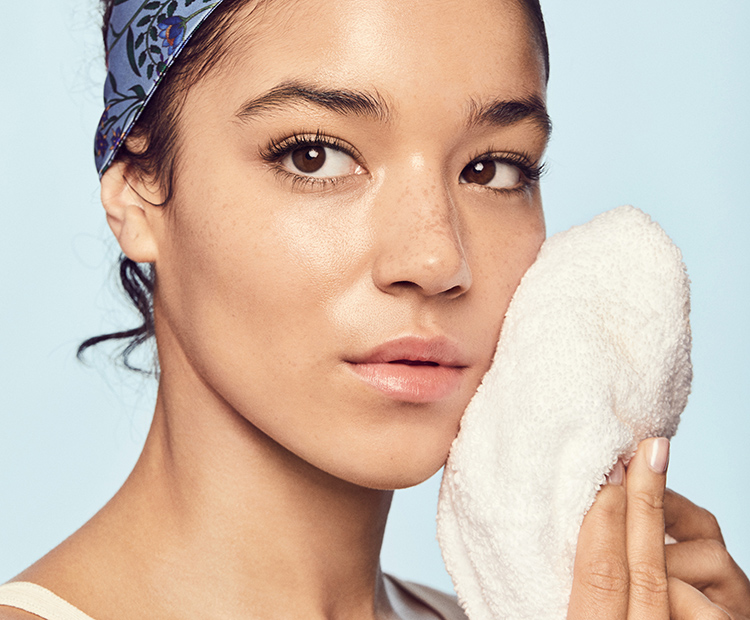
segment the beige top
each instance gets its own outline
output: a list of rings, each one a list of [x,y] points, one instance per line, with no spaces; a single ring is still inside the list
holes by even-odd
[[[69,603],[45,588],[36,584],[27,582],[13,582],[0,586],[0,606],[6,606],[16,608],[36,615],[45,620],[94,620]],[[403,590],[422,602],[444,620],[467,620],[457,602],[456,598],[438,590],[426,586],[404,581],[388,576],[391,581]]]

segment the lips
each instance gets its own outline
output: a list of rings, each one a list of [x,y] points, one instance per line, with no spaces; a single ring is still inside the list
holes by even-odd
[[[368,385],[390,398],[398,401],[416,403],[427,403],[439,401],[449,397],[460,388],[468,362],[457,346],[444,338],[427,339],[414,337],[406,337],[385,343],[360,356],[347,360],[355,374]]]

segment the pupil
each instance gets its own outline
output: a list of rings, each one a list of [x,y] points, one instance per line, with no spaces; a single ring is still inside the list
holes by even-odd
[[[489,160],[487,161],[478,161],[468,165],[464,170],[463,176],[466,182],[484,185],[488,183],[494,178],[496,171],[496,166],[494,161]]]
[[[307,146],[295,150],[292,154],[292,160],[294,164],[301,172],[312,173],[319,171],[325,163],[326,157],[325,148],[318,146]]]

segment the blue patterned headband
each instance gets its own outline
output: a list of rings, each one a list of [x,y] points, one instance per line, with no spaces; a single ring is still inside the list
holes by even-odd
[[[173,63],[192,35],[222,0],[115,0],[106,36],[107,60],[108,73],[104,88],[104,111],[97,130],[95,142],[95,156],[97,169],[100,177],[111,164],[117,152],[166,72]]]

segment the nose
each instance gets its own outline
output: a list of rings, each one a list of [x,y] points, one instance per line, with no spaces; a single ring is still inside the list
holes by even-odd
[[[425,296],[440,296],[451,299],[461,296],[471,287],[472,276],[463,243],[460,216],[449,189],[441,178],[433,178],[423,169],[400,182],[392,179],[381,186],[377,212],[376,254],[373,266],[373,281],[379,289],[390,294],[398,294],[403,291],[414,290]]]

